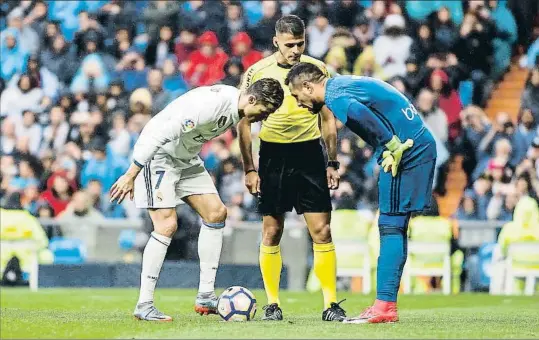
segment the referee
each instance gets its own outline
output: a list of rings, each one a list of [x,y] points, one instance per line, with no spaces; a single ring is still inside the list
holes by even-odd
[[[260,135],[261,142],[258,173],[254,165],[252,153],[251,126],[246,120],[242,120],[238,126],[241,150],[245,173],[245,183],[251,194],[259,195],[259,211],[263,216],[263,237],[260,249],[260,266],[268,301],[263,320],[283,320],[279,297],[279,287],[282,264],[280,244],[284,226],[284,215],[294,208],[298,214],[303,214],[313,241],[314,259],[314,271],[321,283],[324,300],[324,309],[322,315],[323,321],[342,321],[345,317],[345,311],[337,304],[336,291],[336,257],[330,230],[331,203],[329,190],[338,188],[339,183],[338,164],[336,160],[336,128],[333,113],[325,107],[315,107],[311,111],[298,105],[284,81],[292,66],[300,62],[312,63],[328,74],[325,65],[319,60],[303,55],[305,48],[305,27],[303,22],[298,16],[288,15],[277,20],[273,42],[277,52],[251,66],[246,72],[242,81],[241,89],[249,87],[253,82],[262,78],[274,78],[280,82],[285,92],[284,104],[262,124]],[[324,140],[329,160],[326,165],[320,139]],[[321,121],[321,130],[319,126],[319,116]]]

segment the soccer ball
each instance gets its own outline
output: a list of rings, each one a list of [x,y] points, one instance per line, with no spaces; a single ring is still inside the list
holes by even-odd
[[[220,296],[218,302],[218,314],[226,321],[252,321],[256,313],[256,299],[253,293],[244,287],[234,286],[226,289]]]

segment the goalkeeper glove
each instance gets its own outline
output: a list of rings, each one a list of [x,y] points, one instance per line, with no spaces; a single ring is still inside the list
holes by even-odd
[[[387,143],[385,145],[388,150],[383,152],[382,157],[383,158],[382,165],[384,172],[388,172],[391,167],[392,175],[394,178],[397,174],[399,165],[402,159],[403,153],[407,150],[411,148],[414,144],[412,139],[409,139],[403,144],[397,136],[393,136],[393,138]]]

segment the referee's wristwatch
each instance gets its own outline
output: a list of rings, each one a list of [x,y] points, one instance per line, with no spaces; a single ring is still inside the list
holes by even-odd
[[[336,170],[338,170],[340,166],[340,162],[333,160],[331,160],[327,162],[327,167],[331,167],[335,169]]]

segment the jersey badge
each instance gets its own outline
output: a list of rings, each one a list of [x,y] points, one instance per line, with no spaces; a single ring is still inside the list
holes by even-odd
[[[182,131],[185,133],[191,131],[195,128],[195,123],[194,121],[190,119],[187,119],[183,121],[182,126]]]

